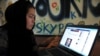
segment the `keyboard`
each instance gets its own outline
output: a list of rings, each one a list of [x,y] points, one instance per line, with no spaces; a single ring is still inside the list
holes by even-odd
[[[68,54],[66,54],[58,49],[54,48],[56,49],[52,49],[48,50],[53,56],[71,56]]]
[[[49,55],[46,50],[42,50],[44,51],[40,51],[38,52],[39,56],[48,56]]]

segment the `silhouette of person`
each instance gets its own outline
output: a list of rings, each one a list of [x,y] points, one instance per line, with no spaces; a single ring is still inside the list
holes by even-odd
[[[34,34],[32,30],[34,28],[35,22],[35,7],[28,1],[22,0],[18,0],[20,1],[17,1],[14,3],[8,6],[5,12],[5,17],[7,22],[4,27],[5,27],[6,30],[7,28],[8,42],[7,56],[25,56],[23,55],[28,56],[38,56],[37,51],[35,47],[37,46],[34,36]]]

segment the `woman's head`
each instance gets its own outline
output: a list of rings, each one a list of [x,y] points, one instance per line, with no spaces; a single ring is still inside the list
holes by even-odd
[[[9,24],[10,26],[11,24],[11,28],[13,25],[13,28],[19,29],[23,29],[32,30],[33,27],[35,22],[35,9],[33,5],[34,4],[30,4],[32,3],[28,1],[18,1],[16,2],[7,8],[5,14],[6,19]]]
[[[34,28],[35,22],[35,9],[31,3],[29,3],[27,8],[26,17],[26,29],[31,30],[32,30],[33,26]]]

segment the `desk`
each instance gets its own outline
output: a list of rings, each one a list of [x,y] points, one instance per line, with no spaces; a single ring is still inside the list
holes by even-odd
[[[92,55],[90,56],[100,56],[100,38],[98,38],[96,42],[92,51]]]

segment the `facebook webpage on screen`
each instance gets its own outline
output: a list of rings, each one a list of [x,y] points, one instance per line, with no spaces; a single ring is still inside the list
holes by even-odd
[[[60,44],[76,52],[84,55],[88,55],[89,53],[94,40],[97,32],[98,31],[94,29],[80,28],[76,28],[68,27],[65,31],[65,32],[61,40]]]

